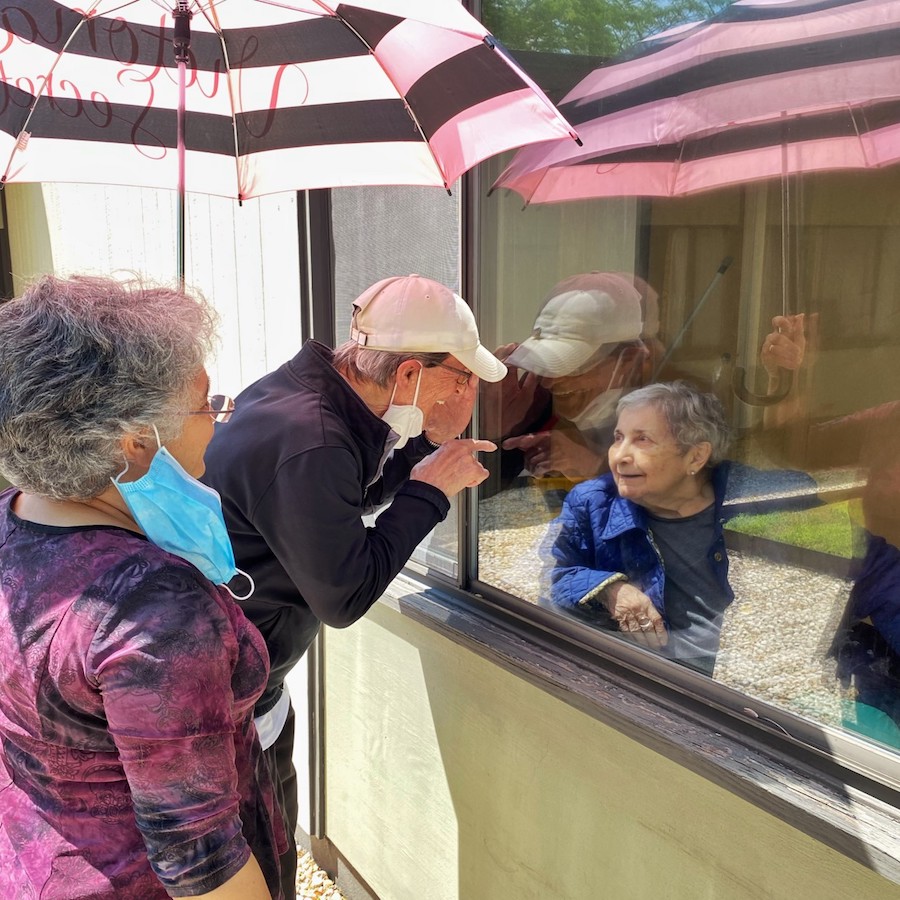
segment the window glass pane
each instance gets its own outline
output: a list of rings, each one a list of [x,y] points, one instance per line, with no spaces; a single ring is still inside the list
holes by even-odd
[[[335,334],[338,345],[349,335],[352,301],[374,282],[390,276],[416,273],[431,278],[459,292],[459,210],[458,189],[450,196],[441,189],[414,187],[367,187],[332,190],[332,218],[335,252]],[[437,526],[414,553],[413,560],[451,577],[456,578],[458,549],[457,501],[454,501],[447,518]]]
[[[721,187],[683,195],[603,196],[528,203],[516,191],[497,189],[480,203],[481,248],[480,293],[485,310],[484,337],[513,363],[502,387],[481,386],[479,432],[503,445],[479,494],[477,579],[617,640],[635,644],[793,714],[900,750],[900,305],[896,292],[900,263],[900,168],[859,168],[743,180],[740,170]],[[562,94],[585,74],[566,53],[542,54],[534,76]],[[526,4],[536,16],[529,33],[552,32],[552,3]],[[507,24],[508,3],[486,3],[485,21]],[[612,9],[600,2],[583,23],[600,30]],[[483,167],[491,185],[513,156]],[[689,386],[633,393],[650,385],[676,381]],[[510,44],[529,47],[523,32],[516,31]]]

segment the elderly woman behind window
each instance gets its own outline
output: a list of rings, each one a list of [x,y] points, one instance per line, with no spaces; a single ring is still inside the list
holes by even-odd
[[[14,486],[0,495],[0,645],[0,895],[110,898],[183,896],[259,898],[280,897],[277,857],[285,838],[274,831],[280,821],[252,723],[252,707],[265,686],[268,664],[264,643],[226,591],[216,584],[235,575],[217,496],[197,482],[215,419],[226,421],[232,404],[225,396],[211,397],[203,361],[214,333],[209,308],[182,291],[102,278],[45,278],[0,308],[0,470]]]
[[[705,673],[712,674],[719,642],[723,613],[734,597],[728,582],[728,563],[722,527],[729,517],[761,505],[756,498],[784,494],[783,505],[809,505],[816,484],[804,474],[792,472],[759,472],[723,459],[731,436],[719,399],[681,381],[648,385],[619,400],[613,443],[608,452],[610,474],[578,485],[568,494],[554,534],[550,604],[599,626],[625,632],[640,644]]]

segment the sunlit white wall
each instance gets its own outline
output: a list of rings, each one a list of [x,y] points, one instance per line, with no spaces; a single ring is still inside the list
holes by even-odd
[[[209,367],[215,389],[232,394],[292,356],[302,343],[301,327],[296,192],[237,202],[225,198],[191,195],[187,201],[186,256],[186,284],[204,294],[220,312],[220,345]],[[167,284],[176,282],[176,194],[171,191],[92,185],[11,185],[6,188],[10,247],[16,294],[32,278],[45,272],[109,274],[125,277],[132,272]]]

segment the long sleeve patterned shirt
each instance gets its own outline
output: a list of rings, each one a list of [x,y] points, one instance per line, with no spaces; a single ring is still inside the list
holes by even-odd
[[[269,660],[261,637],[224,590],[211,584],[194,567],[128,530],[108,527],[54,527],[22,521],[10,509],[14,490],[0,496],[0,898],[162,898],[204,894],[231,878],[255,853],[274,897],[279,897],[277,856],[284,847],[284,833],[252,722],[252,709],[266,682]]]

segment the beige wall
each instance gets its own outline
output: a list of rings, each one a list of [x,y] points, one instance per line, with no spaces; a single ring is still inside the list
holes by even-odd
[[[339,850],[383,900],[645,900],[713,900],[897,898],[898,886],[743,800],[380,603],[353,629],[326,632],[326,832]]]

